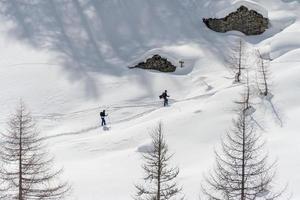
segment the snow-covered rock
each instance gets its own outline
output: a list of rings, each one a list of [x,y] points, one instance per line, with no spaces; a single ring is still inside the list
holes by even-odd
[[[232,2],[231,5],[226,7],[222,10],[216,12],[215,18],[221,18],[225,17],[230,13],[234,12],[239,8],[242,6],[244,6],[248,8],[250,10],[254,10],[264,16],[262,17],[268,18],[268,11],[263,5],[251,0],[236,0]]]
[[[137,148],[137,152],[144,153],[148,153],[153,151],[154,149],[154,148],[151,142],[147,142],[149,143],[146,143],[142,145],[141,145]]]

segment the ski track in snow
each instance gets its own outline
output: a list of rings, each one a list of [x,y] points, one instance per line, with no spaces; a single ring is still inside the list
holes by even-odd
[[[123,122],[127,122],[133,120],[146,116],[146,115],[163,108],[162,105],[162,101],[151,102],[139,104],[133,104],[115,105],[99,107],[85,109],[73,112],[67,113],[59,113],[43,115],[43,116],[38,115],[34,115],[34,118],[44,120],[44,119],[51,120],[55,120],[63,118],[71,118],[71,115],[74,119],[74,115],[80,115],[92,111],[98,111],[104,109],[111,113],[113,113],[121,109],[126,108],[144,108],[149,107],[152,109],[135,114],[132,116],[118,120],[109,122],[115,125]],[[222,88],[216,91],[187,98],[179,100],[169,99],[169,103],[173,105],[177,103],[201,99],[206,99],[214,95],[220,91],[224,91],[224,90],[232,88],[241,86],[241,84],[233,84]],[[69,131],[71,132],[60,133],[43,137],[44,140],[60,137],[64,136],[68,136],[84,134],[97,129],[100,129],[101,127],[99,124],[94,126],[90,126],[79,130]]]
[[[112,121],[113,125],[118,125],[119,123],[126,122],[140,118],[146,116],[146,115],[163,108],[162,106],[162,102],[161,101],[157,101],[157,102],[148,103],[144,104],[137,104],[127,105],[129,104],[121,105],[116,105],[100,107],[91,108],[77,111],[69,113],[51,114],[43,116],[35,116],[35,118],[48,119],[57,118],[57,116],[61,117],[65,117],[72,116],[75,114],[80,114],[85,113],[91,111],[98,111],[102,109],[107,109],[110,113],[114,113],[120,109],[127,108],[142,108],[149,107],[152,109],[137,114],[133,114],[133,116],[114,121]],[[229,89],[234,87],[238,87],[242,84],[232,84],[232,85],[222,88],[217,91],[212,92],[191,97],[180,100],[169,99],[169,103],[173,105],[173,104],[195,100],[202,99],[207,99],[212,96],[213,96],[220,91],[224,91],[224,89]],[[63,133],[59,133],[57,134],[44,137],[42,138],[45,140],[66,136],[78,135],[90,132],[91,131],[102,128],[100,125],[96,125],[77,130]]]
[[[135,105],[137,104],[129,105],[119,105],[91,108],[74,112],[70,113],[60,114],[52,114],[41,116],[34,116],[35,118],[48,119],[57,118],[57,116],[62,117],[72,116],[75,114],[81,114],[90,111],[98,111],[102,109],[106,109],[111,113],[118,111],[119,109],[126,108],[140,108],[151,107],[151,109],[134,115],[127,118],[122,119],[110,122],[117,126],[118,123],[127,122],[135,119],[140,118],[154,111],[158,110],[162,108],[162,102],[160,101],[158,102],[154,102],[154,103]],[[100,124],[95,126],[89,127],[84,128],[80,130],[57,134],[44,137],[43,139],[49,139],[64,136],[68,136],[81,134],[86,133],[93,130],[101,128]],[[200,95],[193,97],[185,98],[187,99],[177,100],[169,99],[169,103],[173,105],[179,102],[183,102],[204,98],[208,98],[216,94],[218,92],[211,92],[211,93]],[[233,86],[230,86],[226,88],[230,88]]]

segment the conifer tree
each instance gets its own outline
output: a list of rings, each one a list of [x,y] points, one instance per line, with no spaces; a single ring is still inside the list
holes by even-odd
[[[230,69],[233,71],[235,79],[235,82],[240,83],[242,80],[243,71],[247,68],[248,63],[248,57],[247,46],[245,42],[241,39],[237,42],[237,44],[233,46],[230,50],[230,55],[227,59],[228,64]]]
[[[144,185],[136,185],[137,193],[135,197],[136,200],[170,200],[183,199],[182,195],[180,194],[182,189],[180,188],[175,180],[179,173],[179,169],[176,167],[171,167],[169,162],[173,155],[169,155],[168,148],[162,131],[162,127],[161,122],[151,135],[152,141],[152,148],[141,156],[143,156],[144,163],[142,167],[145,173],[144,181]]]
[[[36,128],[35,123],[29,112],[26,109],[23,103],[21,103],[15,114],[8,123],[8,128],[6,133],[2,133],[2,142],[0,156],[3,163],[3,166],[0,171],[0,175],[4,185],[9,188],[4,192],[8,199],[26,200],[37,199],[55,200],[59,199],[63,199],[70,189],[70,188],[67,182],[63,182],[58,178],[62,170],[53,171],[53,158],[50,157]]]
[[[215,153],[216,157],[216,166],[212,172],[206,177],[206,184],[202,186],[205,199],[212,200],[256,200],[260,199],[271,200],[277,199],[281,194],[281,192],[277,193],[272,192],[273,187],[274,169],[274,163],[268,165],[268,156],[264,148],[265,143],[256,129],[255,124],[251,119],[251,112],[248,111],[251,106],[249,91],[249,85],[239,104],[238,114],[237,119],[233,120],[233,128],[229,131],[226,134],[222,141],[221,149]]]
[[[258,63],[258,71],[257,82],[258,88],[260,92],[260,94],[264,96],[268,96],[270,93],[270,85],[269,80],[270,74],[268,62],[264,59],[263,58],[259,51],[257,51]]]

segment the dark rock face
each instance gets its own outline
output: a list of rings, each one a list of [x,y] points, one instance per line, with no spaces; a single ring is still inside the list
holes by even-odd
[[[229,15],[224,18],[219,19],[213,18],[203,19],[203,21],[207,26],[209,28],[217,32],[225,32],[235,30],[235,31],[239,31],[247,35],[258,35],[263,33],[268,28],[269,20],[259,13],[253,10],[249,10],[246,6],[241,6],[237,11],[229,14]]]
[[[155,54],[152,58],[148,58],[145,62],[141,62],[134,66],[129,68],[138,68],[150,70],[156,70],[162,72],[173,72],[176,70],[176,66],[175,66],[169,61],[165,58],[161,57],[162,56]]]

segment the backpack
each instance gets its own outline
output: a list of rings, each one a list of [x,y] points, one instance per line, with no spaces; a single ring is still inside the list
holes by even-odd
[[[103,117],[105,116],[105,114],[102,110],[102,112],[100,112],[100,116]]]

